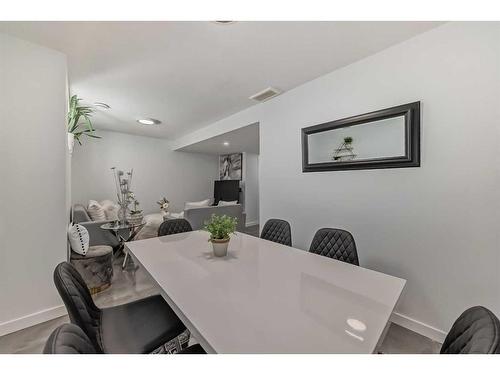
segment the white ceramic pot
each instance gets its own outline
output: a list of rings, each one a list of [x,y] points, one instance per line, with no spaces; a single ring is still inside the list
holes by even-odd
[[[222,257],[227,255],[227,251],[229,242],[229,237],[228,239],[220,240],[211,240],[213,248],[214,255],[217,257]]]

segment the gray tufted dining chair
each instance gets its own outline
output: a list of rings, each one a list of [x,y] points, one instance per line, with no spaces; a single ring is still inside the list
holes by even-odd
[[[267,240],[289,246],[292,246],[291,231],[290,225],[287,221],[280,219],[269,219],[265,224],[262,230],[260,238]]]
[[[491,311],[482,306],[476,306],[470,308],[463,312],[453,325],[446,337],[441,349],[441,354],[500,354],[500,321]]]
[[[345,230],[330,228],[322,228],[317,231],[310,245],[310,252],[328,257],[351,264],[359,266],[359,261],[355,242],[352,234]]]

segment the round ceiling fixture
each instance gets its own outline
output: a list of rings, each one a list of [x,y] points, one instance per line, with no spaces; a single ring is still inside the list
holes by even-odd
[[[137,122],[143,125],[156,125],[161,124],[161,121],[156,119],[150,118],[144,118],[142,119],[138,119]]]
[[[228,145],[229,147],[229,142],[225,141],[224,143],[223,141],[223,145],[227,147]]]
[[[225,20],[215,20],[217,21],[212,21],[215,23],[221,25],[226,25],[231,24],[236,22],[237,21]]]

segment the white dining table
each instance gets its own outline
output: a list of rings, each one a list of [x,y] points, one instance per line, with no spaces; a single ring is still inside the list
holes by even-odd
[[[399,278],[241,233],[232,234],[227,257],[214,257],[207,232],[194,231],[126,243],[129,252],[158,285],[160,293],[190,331],[192,336],[209,353],[373,353],[383,336],[394,308],[407,281]]]

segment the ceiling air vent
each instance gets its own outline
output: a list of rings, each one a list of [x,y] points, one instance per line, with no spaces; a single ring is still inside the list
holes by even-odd
[[[254,100],[259,102],[263,102],[268,100],[280,94],[281,92],[280,90],[270,87],[269,87],[249,97],[249,99]]]

